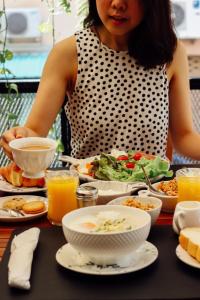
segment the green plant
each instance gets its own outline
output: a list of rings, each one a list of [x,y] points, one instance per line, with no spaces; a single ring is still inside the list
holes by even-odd
[[[6,129],[17,125],[18,117],[18,113],[14,113],[12,108],[15,100],[21,96],[18,90],[18,86],[10,81],[11,78],[15,78],[15,76],[6,66],[6,62],[12,60],[14,56],[13,52],[7,48],[7,32],[8,26],[6,12],[6,0],[3,0],[2,4],[2,8],[0,8],[0,74],[1,78],[5,83],[7,93],[3,95],[3,100],[0,104],[0,116],[6,116]],[[48,10],[48,16],[47,21],[40,24],[39,29],[43,33],[47,32],[51,32],[52,36],[52,45],[56,44],[55,43],[55,15],[61,13],[71,13],[71,6],[72,0],[40,0],[45,3]],[[87,0],[77,0],[77,5],[79,20],[80,25],[83,19],[87,12]],[[63,146],[60,140],[60,137],[56,135],[56,123],[54,123],[50,131],[49,135],[53,137],[57,140],[58,146],[57,151],[59,153],[63,151]]]

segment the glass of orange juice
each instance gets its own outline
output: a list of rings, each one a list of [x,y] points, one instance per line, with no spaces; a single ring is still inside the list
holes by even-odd
[[[183,201],[200,201],[200,168],[184,168],[182,169],[181,169],[176,172],[176,176],[178,188],[178,202]]]
[[[51,224],[56,225],[62,225],[62,219],[65,214],[77,208],[78,208],[76,196],[76,192],[79,182],[78,172],[71,170],[59,170],[57,171],[48,172],[46,176],[46,183],[48,202],[48,214],[47,216]]]

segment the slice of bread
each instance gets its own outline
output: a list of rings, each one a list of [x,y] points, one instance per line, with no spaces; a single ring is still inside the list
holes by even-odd
[[[189,254],[199,262],[200,262],[200,227],[189,227],[181,230],[179,237],[179,242],[183,249],[185,249],[188,253]]]

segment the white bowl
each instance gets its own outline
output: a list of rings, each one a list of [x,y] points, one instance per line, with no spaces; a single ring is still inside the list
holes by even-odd
[[[141,203],[142,205],[146,205],[149,204],[154,206],[154,208],[151,208],[147,210],[143,209],[144,210],[151,216],[151,224],[153,225],[156,221],[159,216],[161,209],[162,205],[162,201],[159,199],[155,197],[143,196],[145,197],[135,196],[128,196],[123,197],[120,197],[113,200],[108,203],[108,205],[125,205],[124,202],[129,199],[135,199]],[[133,208],[135,207],[130,207]]]
[[[99,204],[106,204],[110,201],[118,197],[126,196],[131,195],[131,193],[134,189],[134,185],[129,184],[124,182],[114,181],[104,181],[96,180],[96,181],[84,183],[82,186],[92,186],[97,188],[98,192],[97,206]]]
[[[63,231],[66,239],[73,247],[81,253],[89,258],[91,262],[102,265],[115,264],[120,264],[124,261],[130,261],[130,258],[134,255],[134,251],[140,247],[146,240],[150,231],[151,221],[150,215],[146,212],[139,209],[120,205],[101,205],[97,206],[93,206],[81,208],[70,212],[63,217],[62,222]],[[118,232],[110,231],[112,232],[83,231],[83,223],[88,223],[94,222],[100,212],[104,214],[120,214],[120,217],[124,217],[135,225],[129,230],[123,230]]]
[[[178,197],[179,196],[175,196],[163,195],[159,195],[150,191],[148,191],[142,190],[137,193],[141,196],[151,196],[159,198],[162,202],[162,206],[161,210],[164,212],[173,213],[175,209],[177,203]],[[159,182],[155,183],[152,185],[157,189]]]
[[[56,141],[48,138],[36,137],[26,137],[28,138],[23,138],[12,140],[9,144],[12,151],[13,158],[15,162],[23,171],[23,176],[29,178],[39,178],[44,177],[44,171],[48,168],[54,157],[57,145]],[[34,149],[29,150],[25,147],[33,147]],[[35,146],[39,146],[40,148],[35,149]]]

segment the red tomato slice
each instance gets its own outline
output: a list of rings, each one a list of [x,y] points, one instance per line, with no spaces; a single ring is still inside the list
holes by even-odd
[[[122,156],[117,157],[118,162],[119,161],[128,160],[128,156],[124,155],[120,155]]]
[[[126,164],[126,168],[133,169],[135,166],[136,165],[132,162],[127,162]]]
[[[133,155],[133,159],[137,161],[140,160],[143,155],[141,152],[138,152]]]

